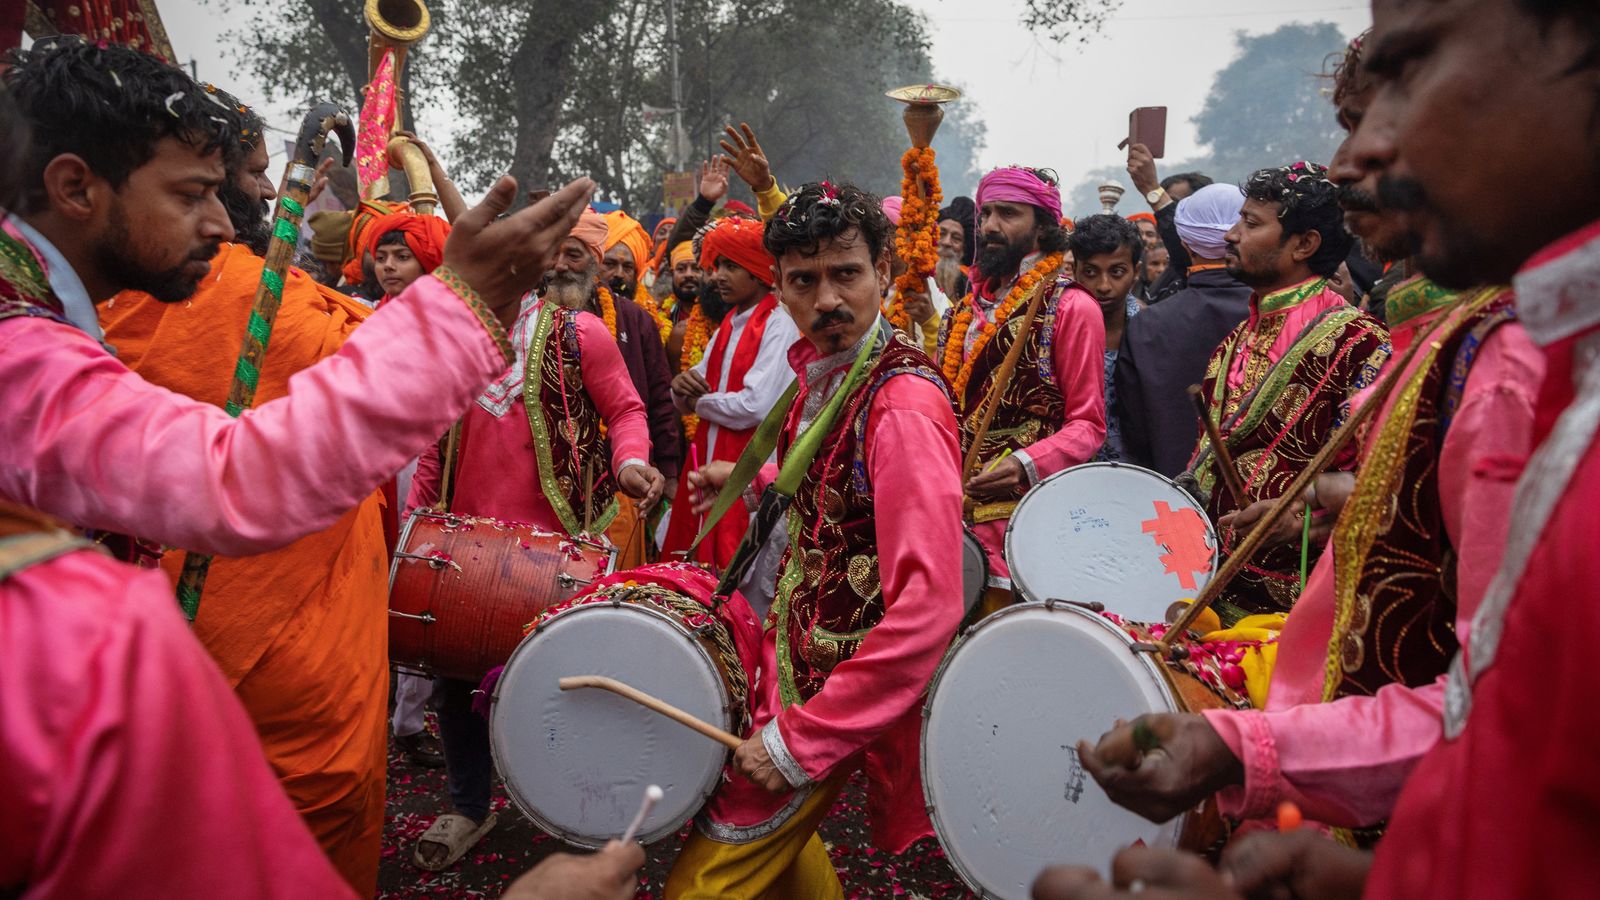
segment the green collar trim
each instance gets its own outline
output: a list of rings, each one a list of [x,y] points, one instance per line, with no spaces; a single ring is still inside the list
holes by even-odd
[[[1274,292],[1258,298],[1256,308],[1259,315],[1270,315],[1285,311],[1301,304],[1324,291],[1327,286],[1327,279],[1316,277],[1297,285]]]
[[[1431,312],[1450,306],[1460,298],[1459,292],[1442,287],[1424,276],[1418,275],[1399,283],[1392,288],[1385,301],[1386,321],[1391,329]]]

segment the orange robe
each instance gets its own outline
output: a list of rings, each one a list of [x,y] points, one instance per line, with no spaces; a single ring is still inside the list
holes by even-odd
[[[260,735],[267,756],[289,796],[338,870],[363,897],[375,894],[384,810],[387,682],[387,555],[383,537],[381,492],[375,492],[331,527],[273,552],[245,558],[216,558],[211,566],[194,630],[236,691]],[[192,300],[168,304],[136,291],[120,293],[100,309],[102,324],[121,361],[148,381],[220,407],[225,401],[264,262],[241,245],[224,244]],[[257,405],[287,395],[290,376],[334,353],[367,314],[367,308],[291,269],[270,340],[256,398]],[[175,583],[185,553],[173,549],[162,560]]]

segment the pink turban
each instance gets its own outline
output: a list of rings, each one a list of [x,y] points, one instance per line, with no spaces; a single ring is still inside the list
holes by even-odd
[[[603,260],[606,241],[610,229],[606,220],[602,215],[591,209],[586,208],[568,236],[576,239],[592,252],[597,260]]]
[[[882,201],[882,209],[892,223],[897,226],[899,225],[903,206],[903,199],[900,195],[885,197]]]
[[[981,222],[982,208],[986,202],[1001,201],[1028,204],[1045,209],[1050,215],[1052,221],[1059,221],[1063,215],[1061,198],[1058,186],[1045,181],[1032,169],[1016,166],[997,168],[985,175],[980,182],[975,195],[976,215]],[[979,224],[975,220],[974,229]]]

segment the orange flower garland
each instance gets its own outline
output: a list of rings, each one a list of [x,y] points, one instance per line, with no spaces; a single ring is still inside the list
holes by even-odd
[[[650,291],[642,282],[637,283],[634,302],[647,312],[656,323],[662,342],[666,342],[672,330],[672,323],[670,317],[663,311]]]
[[[598,301],[606,328],[615,341],[618,334],[616,309],[613,296],[607,287],[598,284]]]
[[[958,402],[965,396],[974,363],[993,336],[1003,327],[1017,308],[1030,298],[1034,290],[1046,275],[1056,270],[1064,260],[1064,254],[1056,253],[1041,258],[1019,279],[996,309],[993,322],[984,324],[969,354],[965,352],[965,339],[975,313],[970,294],[962,302],[951,323],[942,364],[943,373],[952,383]]]
[[[901,188],[902,206],[900,222],[896,230],[896,246],[899,258],[909,268],[895,280],[895,299],[888,311],[888,318],[894,326],[907,333],[912,325],[902,299],[909,293],[926,293],[927,280],[933,273],[938,260],[937,243],[938,238],[937,219],[943,196],[934,151],[930,148],[913,148],[907,150],[902,159],[903,176]]]
[[[703,358],[708,345],[712,330],[710,321],[704,314],[698,303],[691,312],[686,322],[680,360],[684,371],[698,364]],[[698,424],[698,416],[689,415],[682,418],[687,438],[694,439]]]

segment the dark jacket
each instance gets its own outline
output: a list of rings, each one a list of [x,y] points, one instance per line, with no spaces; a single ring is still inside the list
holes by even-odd
[[[1188,388],[1202,382],[1211,355],[1227,334],[1248,316],[1251,289],[1220,269],[1199,271],[1188,277],[1188,287],[1128,320],[1114,370],[1118,409],[1107,413],[1120,416],[1125,461],[1174,477],[1184,471],[1199,436],[1200,426]]]
[[[650,463],[668,478],[678,477],[681,460],[681,426],[670,392],[672,373],[656,321],[630,298],[615,298],[618,346],[635,388],[645,406],[652,448]]]

